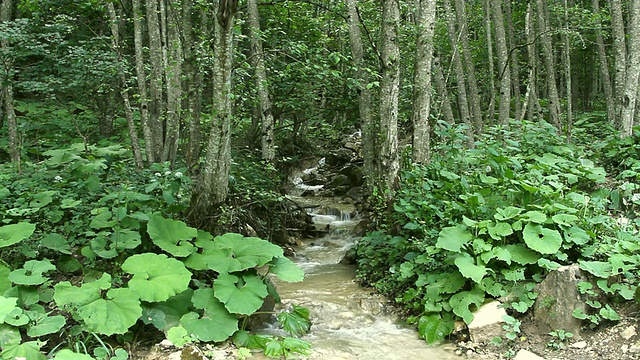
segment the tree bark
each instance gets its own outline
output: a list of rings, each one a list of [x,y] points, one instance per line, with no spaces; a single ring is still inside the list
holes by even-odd
[[[476,71],[469,41],[468,24],[464,0],[454,0],[457,21],[460,34],[462,49],[462,53],[466,72],[468,88],[468,96],[470,108],[470,114],[473,121],[475,131],[478,135],[482,133],[483,126],[482,115],[482,109],[480,103],[480,97],[477,84]]]
[[[509,55],[507,47],[506,32],[505,33],[502,5],[502,0],[492,0],[491,4],[495,35],[495,39],[499,81],[500,82],[499,91],[500,96],[499,99],[498,124],[507,127],[510,115],[511,87],[511,72],[509,64]]]
[[[432,75],[433,43],[433,39],[435,28],[436,0],[416,0],[417,16],[417,30],[414,78],[413,132],[412,146],[413,160],[416,163],[428,163],[430,159],[430,111],[432,87],[431,81]]]
[[[147,85],[146,80],[145,62],[143,50],[143,26],[140,0],[132,0],[133,10],[134,40],[134,45],[136,68],[136,77],[138,89],[141,125],[145,142],[145,150],[147,162],[152,163],[156,162],[154,150],[155,149],[153,132],[149,117],[149,102]]]
[[[602,23],[600,19],[600,15],[599,0],[592,0],[592,10],[596,18],[596,30],[595,28],[596,41],[602,85],[604,91],[607,110],[607,118],[610,123],[615,125],[616,104],[609,69],[609,63],[605,49],[605,45],[602,33]]]
[[[146,14],[148,31],[150,68],[149,79],[149,123],[153,138],[152,144],[153,148],[152,153],[147,155],[150,162],[157,162],[161,161],[162,155],[162,146],[164,142],[163,132],[163,116],[164,112],[163,99],[163,88],[164,84],[163,79],[163,68],[162,43],[160,29],[160,23],[158,5],[158,0],[146,0]]]
[[[194,16],[193,0],[186,0],[183,2],[182,31],[184,40],[183,44],[184,60],[183,65],[184,73],[183,90],[186,95],[185,105],[183,111],[183,120],[186,124],[188,132],[184,150],[185,156],[185,161],[189,169],[195,168],[200,162],[202,134],[200,125],[202,106],[202,78],[197,57],[197,43],[194,34],[197,28],[194,24],[193,20]]]
[[[4,102],[4,111],[7,121],[9,141],[9,154],[11,160],[19,173],[21,166],[21,152],[18,139],[18,131],[17,120],[14,105],[13,74],[14,74],[13,61],[10,56],[7,56],[2,64],[4,73],[6,77],[1,79],[2,87],[0,102]],[[12,21],[13,5],[13,0],[3,0],[0,9],[0,23]],[[10,45],[7,40],[3,40],[0,44],[0,49],[10,53]]]
[[[485,29],[487,40],[488,77],[489,79],[489,95],[490,97],[487,112],[487,118],[485,123],[494,124],[495,116],[495,92],[496,88],[495,83],[495,74],[493,45],[493,39],[491,25],[491,0],[486,0],[484,4],[484,13]]]
[[[521,117],[522,106],[522,102],[520,88],[520,76],[519,53],[519,47],[515,36],[511,1],[505,1],[503,8],[506,19],[507,47],[510,49],[509,66],[511,70],[511,95],[514,105],[513,112],[514,110],[514,118],[517,119]]]
[[[379,171],[378,159],[376,152],[377,135],[379,134],[379,124],[373,117],[373,109],[372,92],[369,86],[370,81],[370,77],[369,73],[365,67],[362,35],[359,24],[360,19],[357,7],[357,0],[345,0],[348,10],[348,23],[349,41],[356,74],[358,94],[358,102],[363,149],[364,171],[366,178],[367,191],[370,195],[376,183],[374,178]]]
[[[620,137],[629,137],[633,135],[634,113],[636,109],[640,74],[640,1],[632,1],[630,5],[629,24],[628,51],[629,59],[625,76],[625,89],[622,97],[621,126]]]
[[[437,93],[439,94],[439,102],[440,106],[439,107],[443,117],[446,122],[451,125],[455,125],[455,120],[451,104],[449,93],[447,88],[446,81],[442,69],[440,65],[440,58],[434,54],[433,65],[434,82],[435,84]]]
[[[397,123],[398,117],[398,107],[400,84],[400,55],[398,33],[400,19],[399,0],[382,0],[381,52],[382,74],[380,85],[380,132],[381,142],[379,147],[380,169],[378,176],[378,186],[388,205],[390,205],[395,195],[395,190],[399,182],[399,166]]]
[[[538,17],[538,24],[540,35],[543,56],[545,63],[545,70],[548,94],[550,121],[559,131],[561,127],[560,114],[561,112],[556,80],[554,55],[552,41],[549,31],[550,27],[548,24],[547,7],[545,0],[536,0]]]
[[[572,91],[572,81],[571,58],[571,47],[569,35],[566,31],[563,35],[563,64],[566,90],[566,101],[567,105],[566,112],[566,130],[567,142],[571,143],[573,122]],[[567,0],[564,0],[564,18],[565,26],[569,29],[569,12]]]
[[[626,43],[626,36],[625,32],[622,6],[622,0],[610,0],[611,31],[613,39],[614,67],[614,94],[616,101],[616,125],[620,130],[623,104],[623,98],[625,91],[625,79],[627,68],[626,62],[627,58]]]
[[[113,50],[116,56],[118,77],[121,83],[120,86],[120,94],[123,101],[125,116],[127,122],[134,160],[137,168],[141,169],[144,165],[142,154],[137,133],[137,129],[133,117],[133,113],[130,102],[125,72],[123,66],[123,61],[119,43],[120,43],[119,37],[118,18],[113,3],[111,2],[106,4],[111,22],[110,27],[112,35],[111,42]]]
[[[527,111],[527,119],[532,122],[538,117],[542,117],[542,111],[538,99],[537,75],[538,73],[538,54],[535,42],[534,25],[535,18],[534,17],[531,3],[528,3],[525,18],[525,32],[527,43],[529,74],[527,88],[527,94],[525,97],[525,107],[528,107]],[[524,109],[520,119],[523,119],[524,114]]]
[[[183,95],[182,86],[182,65],[183,59],[182,42],[179,34],[181,30],[180,25],[182,18],[171,2],[165,7],[166,19],[164,22],[166,27],[165,36],[165,44],[170,44],[170,46],[165,46],[164,57],[165,55],[165,78],[167,98],[166,101],[166,115],[165,132],[162,156],[162,161],[168,161],[172,164],[174,164],[177,153],[180,136],[180,125],[182,109],[182,99]]]
[[[272,111],[272,105],[269,93],[269,89],[264,58],[264,53],[262,44],[259,18],[260,20],[259,12],[256,0],[247,0],[247,4],[249,17],[249,34],[251,45],[251,58],[254,66],[256,86],[259,100],[259,112],[261,124],[261,142],[262,158],[269,163],[273,163],[275,156],[274,119]]]

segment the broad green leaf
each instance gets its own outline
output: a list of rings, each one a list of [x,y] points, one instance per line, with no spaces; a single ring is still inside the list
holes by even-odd
[[[525,280],[524,268],[510,268],[508,269],[502,269],[501,272],[504,276],[507,281],[510,281],[515,282]]]
[[[581,269],[586,271],[598,277],[603,278],[608,278],[612,275],[613,269],[612,265],[608,262],[598,261],[590,261],[580,260],[579,263]]]
[[[43,283],[49,279],[42,274],[57,269],[48,258],[40,261],[36,260],[29,260],[24,264],[23,268],[12,271],[9,275],[9,280],[16,284],[23,285],[38,285]]]
[[[460,227],[445,227],[440,231],[439,236],[437,240],[436,247],[455,252],[460,252],[461,248],[472,240],[473,236],[469,231],[464,228]]]
[[[12,285],[12,283],[8,278],[9,273],[10,275],[11,270],[1,259],[0,261],[0,294],[4,294]]]
[[[607,305],[599,310],[599,314],[605,319],[613,321],[617,321],[621,319],[621,318],[618,313],[614,310],[607,303]]]
[[[166,219],[158,215],[151,215],[147,224],[147,231],[153,242],[163,250],[177,257],[185,257],[195,252],[196,249],[190,241],[194,239],[198,233],[196,229],[188,226],[183,222],[171,219]]]
[[[94,358],[89,355],[86,354],[76,353],[71,350],[67,349],[63,349],[56,353],[55,358],[54,356],[53,360],[94,360]]]
[[[59,331],[66,324],[66,320],[64,316],[60,315],[56,315],[52,316],[45,316],[37,320],[27,328],[27,335],[33,338],[36,338],[41,336],[55,333]]]
[[[519,208],[511,206],[509,206],[505,208],[497,208],[496,210],[497,214],[494,214],[494,218],[499,221],[504,221],[513,218],[521,213],[524,209]]]
[[[20,327],[25,325],[29,323],[30,319],[28,317],[21,308],[15,308],[15,309],[5,316],[4,321],[5,323],[13,326]]]
[[[9,246],[17,243],[30,237],[36,229],[36,225],[26,222],[20,222],[16,224],[6,225],[0,227],[0,248]]]
[[[489,234],[492,238],[496,240],[500,240],[504,237],[511,235],[513,233],[513,229],[511,228],[510,224],[503,222],[498,222],[494,224],[491,224],[487,227]]]
[[[570,228],[564,231],[564,236],[568,241],[572,242],[577,245],[584,245],[588,243],[591,239],[590,235],[586,231],[579,227],[574,225]]]
[[[97,255],[105,259],[112,259],[118,256],[118,252],[113,243],[112,245],[105,236],[100,236],[95,238],[90,241],[90,247],[93,252]]]
[[[102,228],[110,229],[117,225],[117,221],[113,216],[112,212],[106,208],[101,208],[94,211],[99,211],[97,215],[93,218],[89,225],[92,229],[104,229]]]
[[[180,260],[169,258],[163,254],[144,253],[131,256],[121,266],[122,270],[134,276],[128,281],[128,286],[142,301],[155,302],[164,301],[177,294],[182,292],[187,289],[191,280],[191,273]]]
[[[441,318],[440,314],[430,314],[419,318],[418,325],[419,334],[429,345],[443,340],[453,331],[455,322],[452,317]]]
[[[141,244],[141,238],[139,232],[128,229],[116,229],[109,235],[109,239],[114,246],[115,250],[121,251],[127,249],[134,249]]]
[[[280,280],[288,282],[298,282],[304,280],[304,271],[288,258],[283,256],[284,257],[278,257],[271,261],[270,266],[269,272],[277,276]]]
[[[82,200],[76,200],[72,198],[64,198],[61,203],[60,208],[63,209],[67,209],[74,208],[78,205],[82,203]]]
[[[214,282],[214,287],[215,291],[214,296],[223,303],[229,312],[238,314],[249,315],[260,309],[268,293],[267,288],[263,281],[259,276],[251,274],[246,274],[238,276],[222,273]]]
[[[479,284],[482,279],[487,273],[487,268],[483,266],[476,265],[474,258],[473,258],[467,254],[464,254],[455,258],[455,264],[458,268],[461,274],[465,277],[473,280],[474,282]]]
[[[201,316],[194,312],[189,313],[183,316],[180,322],[190,335],[201,341],[208,342],[218,342],[226,340],[238,330],[238,319],[236,315],[230,314],[223,304],[214,297],[213,289],[208,288],[205,288],[194,291],[192,302],[197,309],[204,309],[203,315]]]
[[[20,329],[10,325],[6,324],[0,324],[0,349],[4,349],[10,345],[16,345],[22,343],[22,336],[20,333]]]
[[[11,194],[11,191],[5,187],[1,185],[0,186],[0,200],[4,199],[6,197]]]
[[[516,244],[512,245],[507,245],[504,247],[511,255],[511,260],[521,265],[532,264],[536,263],[541,257],[539,254],[529,249],[521,244]]]
[[[304,307],[294,305],[290,311],[284,311],[278,314],[277,318],[279,323],[282,324],[284,330],[294,336],[301,336],[309,332],[311,325],[309,318],[309,309]]]
[[[562,265],[558,263],[545,258],[542,258],[538,260],[538,265],[541,267],[551,271],[556,270]]]
[[[129,289],[123,288],[111,289],[106,293],[106,298],[99,298],[85,305],[78,307],[77,311],[79,316],[83,321],[89,331],[110,336],[114,334],[122,334],[128,331],[130,327],[134,325],[142,314],[142,309],[140,305],[140,301],[134,292]]]
[[[171,328],[167,331],[167,338],[176,347],[180,348],[189,343],[193,342],[193,339],[189,335],[187,331],[184,327],[180,326],[176,326]]]
[[[552,216],[552,220],[559,225],[570,226],[574,225],[572,224],[579,219],[577,216],[570,214],[556,214]]]
[[[43,246],[48,248],[59,252],[63,254],[72,255],[71,246],[65,237],[59,234],[55,233],[50,233],[43,238],[40,243]]]
[[[10,298],[5,298],[4,296],[0,296],[0,324],[4,323],[7,316],[8,316],[16,309],[17,309],[16,305],[17,305],[18,298],[8,297]]]
[[[560,248],[562,244],[562,238],[559,232],[556,230],[546,228],[534,223],[528,223],[523,230],[523,238],[528,247],[542,254],[555,254]]]
[[[73,161],[82,159],[75,151],[68,149],[56,149],[52,150],[49,150],[43,153],[43,154],[47,156],[51,156],[51,158],[47,159],[46,163],[51,166],[55,166],[67,163]]]
[[[531,222],[539,224],[543,224],[547,219],[547,217],[544,213],[537,211],[529,211],[525,213],[519,218],[524,222]]]
[[[482,305],[485,299],[485,292],[479,288],[475,287],[472,291],[463,291],[453,295],[449,300],[453,312],[464,320],[466,324],[470,324],[474,317],[472,311],[471,305],[475,305],[473,309],[474,310]]]
[[[51,191],[46,191],[37,193],[32,196],[33,200],[29,203],[29,207],[38,209],[43,207],[47,205],[53,201],[53,196],[56,192],[57,191],[53,191],[49,190]]]
[[[40,352],[40,348],[45,344],[38,341],[30,341],[18,344],[11,344],[3,348],[1,355],[0,355],[2,359],[17,359],[40,360],[46,360],[46,356]]]
[[[179,325],[181,317],[188,313],[190,310],[192,303],[193,290],[189,289],[162,302],[150,303],[143,304],[143,314],[141,318],[146,325],[150,323],[160,330],[165,331]]]

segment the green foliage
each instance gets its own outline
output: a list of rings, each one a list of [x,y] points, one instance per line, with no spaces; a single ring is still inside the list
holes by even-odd
[[[547,347],[557,350],[564,349],[568,340],[574,336],[574,334],[560,329],[555,331],[550,332],[549,334],[553,338],[547,343]]]
[[[620,228],[614,218],[609,215],[609,194],[602,189],[606,172],[584,157],[586,153],[581,147],[571,146],[548,125],[543,123],[525,124],[512,123],[510,131],[499,128],[490,129],[473,149],[462,151],[455,145],[459,142],[456,133],[446,129],[431,163],[425,166],[411,165],[402,175],[403,181],[393,205],[394,210],[386,227],[395,233],[372,232],[357,244],[358,278],[384,293],[391,295],[412,314],[410,321],[417,323],[421,335],[429,342],[440,340],[452,330],[450,323],[458,317],[470,324],[475,310],[488,298],[506,298],[506,306],[519,313],[525,313],[535,302],[534,286],[548,272],[566,264],[576,263],[599,280],[619,276],[620,282],[603,290],[606,280],[598,286],[611,298],[633,299],[639,281],[635,273],[640,263],[634,254],[640,243],[637,233]],[[591,317],[615,319],[613,309],[602,304]]]

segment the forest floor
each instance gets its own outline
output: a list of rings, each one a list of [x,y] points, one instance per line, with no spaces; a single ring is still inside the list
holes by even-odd
[[[504,359],[531,360],[541,359],[548,360],[640,360],[640,315],[637,303],[618,310],[622,317],[620,321],[613,323],[603,324],[594,329],[586,329],[581,332],[579,339],[570,338],[561,343],[558,338],[541,331],[530,318],[521,319],[521,332],[516,340],[511,342],[504,342],[500,346],[489,344],[460,341],[452,345],[454,352],[464,358],[473,359],[500,360]]]

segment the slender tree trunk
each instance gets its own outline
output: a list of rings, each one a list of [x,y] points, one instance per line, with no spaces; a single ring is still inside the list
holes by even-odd
[[[495,71],[493,45],[493,39],[491,25],[491,0],[486,0],[484,4],[485,9],[484,13],[485,29],[487,41],[488,74],[489,82],[489,92],[490,98],[487,113],[487,118],[485,123],[494,124],[495,120],[495,95],[496,89],[495,80]]]
[[[563,48],[563,64],[565,79],[567,108],[566,109],[566,131],[567,141],[571,143],[572,135],[573,116],[572,97],[572,81],[571,58],[571,48],[569,34],[565,33],[563,36],[564,47]],[[569,29],[569,21],[568,2],[565,0],[564,3],[565,10],[564,15],[565,26]]]
[[[379,147],[380,169],[378,176],[378,183],[387,203],[391,204],[395,194],[395,190],[399,182],[399,172],[398,135],[397,131],[398,107],[400,84],[400,57],[398,31],[400,19],[399,0],[382,0],[381,52],[382,77],[380,83],[380,132],[381,142]]]
[[[262,158],[267,162],[272,163],[275,157],[274,118],[272,112],[272,105],[269,93],[269,88],[268,84],[261,37],[258,6],[256,0],[247,0],[247,4],[249,17],[249,34],[251,45],[251,57],[255,72],[255,78],[259,101],[259,111],[261,122],[261,140]]]
[[[542,47],[542,51],[545,62],[545,71],[547,84],[549,105],[550,122],[559,130],[561,129],[560,113],[561,114],[559,97],[557,87],[555,72],[555,65],[552,41],[549,31],[550,27],[548,24],[547,7],[545,0],[536,0],[538,16],[538,23]]]
[[[238,0],[215,0],[214,39],[213,88],[213,116],[202,176],[202,187],[195,199],[195,208],[198,213],[204,214],[213,206],[224,202],[228,194],[228,183],[231,160],[231,131],[232,105],[231,100],[232,86],[231,78],[233,67],[233,32],[238,4]]]
[[[376,183],[374,174],[378,174],[379,160],[376,155],[377,144],[377,136],[379,133],[379,123],[373,119],[373,109],[372,92],[368,85],[370,82],[370,76],[364,64],[364,54],[361,30],[359,24],[359,15],[357,7],[357,0],[345,0],[348,10],[348,26],[350,46],[353,60],[356,71],[356,78],[358,81],[358,99],[360,120],[362,135],[364,167],[364,172],[367,177],[367,183],[368,191],[370,194]]]
[[[148,163],[152,163],[156,162],[154,148],[155,150],[153,132],[149,117],[149,103],[147,85],[146,79],[145,62],[143,50],[143,29],[141,7],[140,0],[132,0],[133,10],[134,42],[136,69],[136,76],[138,87],[141,126],[145,143],[145,152]]]
[[[430,159],[430,108],[432,87],[431,82],[432,75],[433,43],[433,39],[435,28],[436,0],[416,0],[417,16],[417,27],[416,50],[414,77],[413,133],[413,161],[416,163],[428,163]]]
[[[18,128],[14,105],[13,74],[14,74],[13,63],[13,59],[8,55],[2,64],[4,74],[7,78],[0,78],[2,89],[0,100],[4,106],[4,112],[7,119],[7,123],[9,139],[9,152],[11,161],[19,173],[21,169],[21,152],[18,139]],[[0,24],[12,21],[13,5],[13,0],[3,0],[0,9]],[[3,40],[0,44],[0,49],[10,54],[10,45],[7,40]]]
[[[440,65],[440,58],[434,54],[432,69],[433,68],[434,83],[435,83],[437,93],[440,99],[439,104],[440,111],[444,119],[448,124],[453,125],[455,124],[455,120],[451,104],[449,93],[447,89],[446,80],[443,73],[442,69]]]
[[[202,86],[201,75],[197,58],[196,43],[194,33],[197,30],[193,23],[194,12],[193,7],[193,0],[185,0],[183,3],[183,19],[182,23],[184,62],[183,65],[184,73],[183,90],[186,95],[186,101],[184,101],[183,117],[188,131],[187,140],[185,146],[185,160],[188,168],[193,169],[199,164],[199,160],[201,153],[201,146],[202,136],[200,120],[201,118],[202,96]]]
[[[534,26],[533,22],[535,21],[531,2],[527,6],[525,18],[525,33],[527,41],[528,65],[530,69],[527,88],[527,92],[528,96],[525,96],[525,103],[528,107],[527,114],[527,119],[532,122],[535,121],[536,116],[541,118],[542,112],[538,99],[537,75],[538,73],[538,54],[535,42]]]
[[[150,68],[149,79],[149,123],[153,138],[152,144],[153,148],[152,156],[147,155],[150,162],[157,162],[161,161],[162,151],[162,146],[164,142],[163,116],[164,112],[163,99],[164,95],[163,88],[164,84],[163,79],[163,66],[162,45],[158,5],[158,0],[146,0],[146,14],[148,31]]]
[[[143,159],[133,115],[129,97],[127,83],[125,73],[123,67],[123,61],[119,43],[119,39],[118,18],[113,3],[107,3],[107,7],[111,22],[110,24],[110,28],[112,35],[112,47],[116,56],[117,66],[117,71],[120,82],[120,94],[123,100],[126,121],[127,121],[130,139],[135,163],[137,168],[141,169],[144,165]]]
[[[596,44],[598,53],[599,65],[601,75],[602,85],[605,94],[605,98],[607,109],[607,116],[608,120],[611,124],[615,124],[615,115],[616,103],[613,91],[609,68],[609,63],[605,49],[605,45],[602,33],[602,24],[599,16],[600,16],[599,0],[592,0],[592,10],[596,18]]]
[[[165,78],[167,95],[166,106],[167,111],[166,116],[165,133],[162,156],[162,161],[168,161],[172,164],[175,162],[180,138],[180,126],[182,110],[182,99],[183,95],[182,86],[182,65],[183,58],[182,43],[179,35],[180,29],[181,15],[175,8],[173,4],[169,3],[164,9],[166,20],[164,21],[166,28],[165,34],[166,44],[171,44],[165,47],[164,56],[166,56],[165,61]]]
[[[443,1],[449,37],[453,53],[452,54],[452,66],[456,76],[458,107],[461,121],[468,126],[466,131],[467,139],[467,145],[472,148],[474,139],[474,127],[471,118],[466,88],[466,83],[465,72],[460,55],[458,43],[459,34],[456,28],[456,20],[451,8],[450,0]]]
[[[482,111],[476,76],[476,71],[469,41],[468,24],[464,0],[454,0],[457,21],[460,34],[462,49],[462,53],[466,72],[468,89],[468,96],[470,108],[470,112],[476,134],[481,134],[483,128]]]
[[[634,113],[636,109],[640,74],[640,1],[631,1],[630,7],[629,22],[629,36],[628,40],[629,50],[629,59],[625,79],[625,90],[622,99],[621,126],[620,137],[628,137],[633,135]]]
[[[514,118],[517,119],[521,117],[522,106],[522,102],[520,88],[520,76],[519,53],[519,47],[515,35],[512,10],[512,1],[505,1],[503,7],[506,18],[505,25],[506,23],[507,41],[508,47],[510,50],[509,66],[511,70],[511,98],[513,99],[514,107]]]
[[[616,101],[616,126],[621,129],[621,119],[623,104],[623,98],[625,91],[625,79],[627,68],[626,61],[627,57],[626,44],[626,37],[624,25],[622,0],[610,0],[611,31],[613,39],[614,67],[614,94]]]
[[[504,26],[503,12],[501,4],[502,0],[492,0],[491,4],[492,10],[492,16],[494,25],[497,56],[498,72],[500,84],[499,89],[499,100],[498,123],[503,126],[507,126],[510,114],[511,88],[511,72],[508,59],[509,55],[507,47],[506,34]]]

